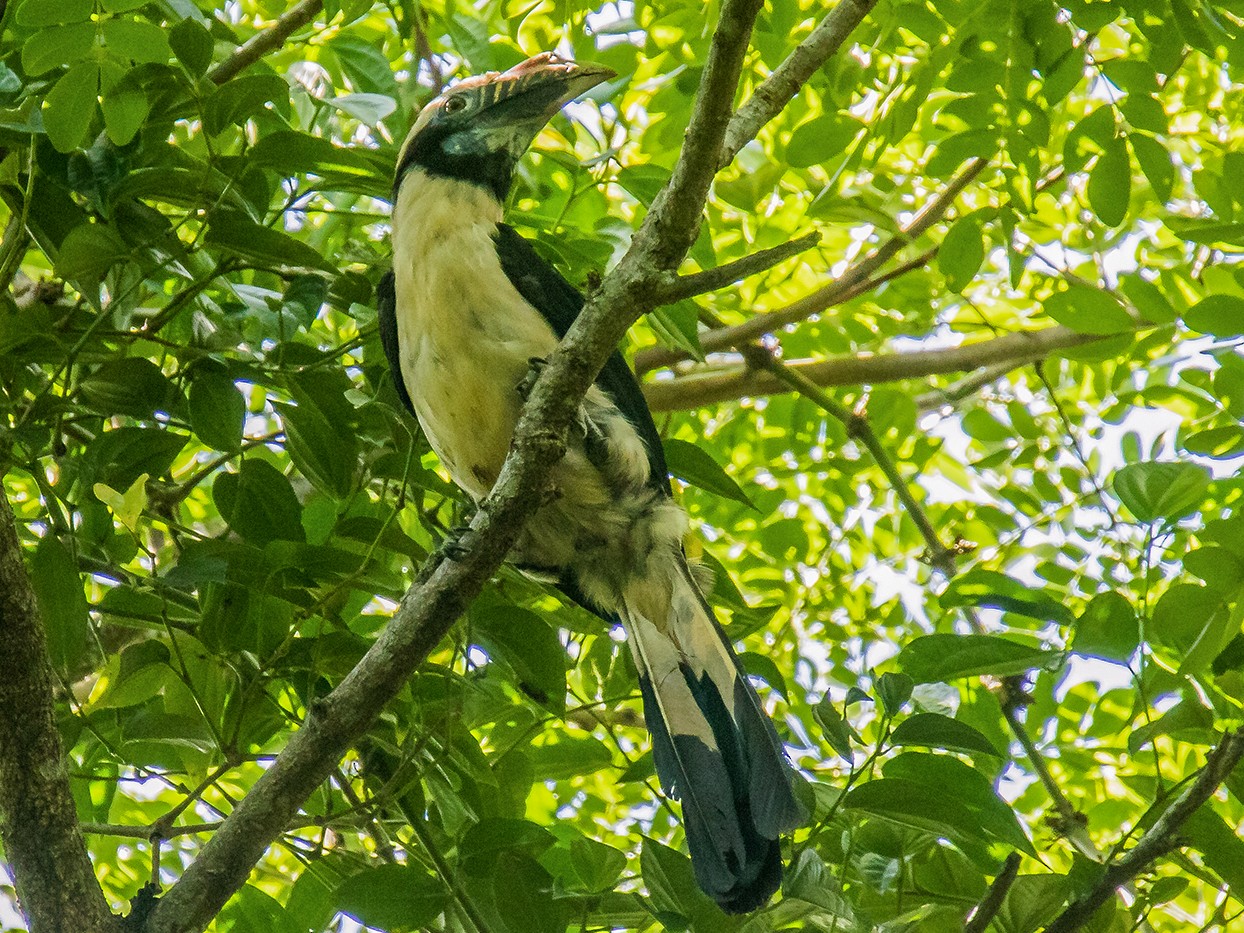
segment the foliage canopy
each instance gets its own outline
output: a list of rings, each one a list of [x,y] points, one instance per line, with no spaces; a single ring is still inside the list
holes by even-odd
[[[633,330],[628,354],[644,372],[682,498],[699,533],[688,545],[716,575],[712,598],[768,696],[815,807],[815,824],[794,834],[782,897],[752,918],[726,918],[694,888],[675,808],[659,804],[629,656],[602,623],[512,570],[503,570],[321,788],[214,922],[222,930],[478,929],[959,930],[1013,850],[1024,859],[988,929],[1024,933],[1049,925],[1193,783],[1210,749],[1244,720],[1244,262],[1244,6],[1235,0],[854,2],[864,21],[717,178],[686,271],[712,268],[817,231],[819,244],[733,286],[659,309]],[[678,156],[721,3],[479,0],[279,2],[272,0],[19,0],[4,10],[0,75],[0,189],[6,225],[0,252],[0,463],[58,680],[57,711],[78,812],[106,899],[120,909],[153,877],[171,885],[320,699],[360,660],[428,555],[469,510],[394,395],[377,337],[373,289],[387,265],[386,208],[396,148],[418,107],[453,76],[507,68],[541,48],[612,66],[621,76],[557,119],[522,166],[507,216],[571,280],[589,288],[624,249]],[[1096,931],[1226,929],[1244,910],[1244,771],[1177,828],[1180,845],[1138,873],[1082,927]],[[757,19],[738,102],[807,39],[826,12],[818,0],[775,0]]]

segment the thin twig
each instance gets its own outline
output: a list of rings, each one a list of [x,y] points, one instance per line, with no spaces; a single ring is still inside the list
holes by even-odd
[[[230,57],[208,71],[206,78],[219,86],[225,83],[269,53],[282,46],[293,32],[312,21],[323,7],[323,0],[303,0],[277,19],[272,26],[256,34],[235,50]]]
[[[817,245],[820,239],[819,233],[814,232],[778,246],[758,251],[742,258],[701,272],[678,276],[671,276],[660,286],[658,296],[661,304],[668,304],[721,289],[741,280],[768,270],[788,259]]]
[[[975,908],[964,927],[964,933],[985,933],[989,925],[1000,909],[1008,892],[1016,879],[1021,862],[1021,857],[1018,852],[1012,852],[1008,856],[1002,869],[995,878],[986,895]]]
[[[983,367],[1006,366],[1008,370],[1042,359],[1059,350],[1080,346],[1108,338],[1082,333],[1058,325],[1038,331],[1016,333],[951,348],[879,354],[872,356],[849,355],[819,360],[788,361],[784,365],[818,387],[876,384],[936,375],[973,372]],[[785,384],[772,374],[747,364],[696,371],[676,379],[646,382],[643,389],[653,411],[681,410],[746,397],[761,397],[785,391]]]
[[[976,158],[969,161],[959,173],[888,240],[861,259],[853,263],[834,281],[786,307],[757,315],[737,325],[710,331],[700,336],[700,343],[706,353],[746,343],[822,312],[856,294],[855,289],[871,277],[892,258],[946,215],[956,198],[988,165],[988,159]],[[640,372],[687,358],[687,354],[665,348],[637,354],[636,367]]]
[[[740,149],[755,137],[762,127],[779,115],[801,87],[833,56],[876,4],[876,0],[842,0],[813,30],[811,34],[759,85],[731,119],[720,155],[719,167],[724,167],[732,161]]]
[[[1196,779],[1155,822],[1133,847],[1116,860],[1107,865],[1100,879],[1087,891],[1070,904],[1046,929],[1046,933],[1070,933],[1082,927],[1117,890],[1143,873],[1159,858],[1182,845],[1177,834],[1190,817],[1205,804],[1244,757],[1244,730],[1225,734],[1219,744],[1208,756]]]

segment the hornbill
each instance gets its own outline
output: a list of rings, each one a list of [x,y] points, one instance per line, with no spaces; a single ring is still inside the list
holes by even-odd
[[[682,801],[685,831],[698,884],[727,911],[744,912],[766,903],[781,881],[780,835],[806,820],[780,740],[695,579],[681,546],[687,518],[673,500],[661,443],[637,381],[620,354],[614,352],[584,399],[563,460],[553,470],[550,495],[529,521],[509,558],[523,570],[544,578],[611,624],[622,622],[636,665],[656,771],[666,792]],[[391,229],[393,268],[379,286],[379,332],[400,398],[417,417],[432,448],[457,485],[478,502],[487,496],[500,473],[524,399],[530,367],[550,354],[582,308],[584,298],[501,218],[515,166],[542,128],[565,104],[615,74],[606,68],[543,53],[508,70],[464,79],[423,108],[401,149],[395,176]]]

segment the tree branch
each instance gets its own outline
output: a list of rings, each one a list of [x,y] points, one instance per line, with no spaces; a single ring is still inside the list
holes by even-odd
[[[758,86],[730,120],[720,155],[719,167],[723,168],[732,161],[740,149],[755,137],[761,128],[777,116],[812,75],[832,57],[875,5],[877,0],[840,0],[839,4],[822,19],[807,38]]]
[[[659,304],[668,304],[721,289],[736,282],[772,268],[787,259],[815,246],[820,240],[819,233],[814,232],[775,247],[758,251],[731,262],[701,272],[678,276],[672,274],[662,285],[658,294]]]
[[[887,262],[944,217],[959,194],[975,179],[988,163],[987,159],[975,158],[967,163],[961,172],[893,236],[866,256],[850,265],[837,279],[782,309],[759,314],[735,326],[712,330],[700,336],[701,347],[707,352],[738,346],[789,325],[800,322],[860,293],[859,288]],[[636,355],[636,370],[642,372],[687,358],[686,352],[665,348],[650,348]]]
[[[1008,856],[1002,869],[995,878],[986,895],[973,911],[964,928],[964,933],[986,933],[990,923],[997,914],[1017,876],[1021,861],[1021,857],[1018,852],[1012,852]]]
[[[116,922],[97,882],[78,822],[53,702],[54,678],[48,654],[45,634],[22,555],[15,517],[6,495],[0,493],[0,815],[5,854],[11,865],[19,901],[32,929],[42,931],[115,931]]]
[[[656,271],[676,267],[692,244],[709,185],[717,153],[759,0],[724,0],[683,153],[670,181],[655,200],[624,258],[595,291],[534,384],[497,484],[473,518],[454,559],[434,554],[403,599],[396,615],[359,663],[329,695],[311,703],[305,723],[155,909],[145,929],[153,933],[196,933],[206,927],[309,795],[327,777],[353,740],[363,732],[445,635],[503,561],[527,519],[542,503],[549,469],[564,455],[566,431],[589,385],[632,323],[653,307]],[[726,102],[726,117],[720,117],[722,97]]]
[[[206,77],[217,85],[223,84],[282,45],[293,32],[312,21],[323,7],[323,0],[302,0],[298,4],[277,19],[273,25],[253,36],[235,50],[229,58],[209,70]]]
[[[1046,933],[1069,933],[1082,927],[1119,888],[1138,877],[1155,861],[1180,845],[1177,835],[1184,824],[1213,794],[1244,757],[1244,729],[1224,735],[1219,745],[1208,756],[1196,779],[1144,834],[1134,847],[1106,867],[1103,876],[1084,894],[1071,903],[1046,929]]]
[[[983,367],[1017,367],[1046,357],[1056,351],[1084,345],[1109,338],[1098,335],[1084,334],[1059,325],[1039,331],[1015,333],[953,348],[860,356],[843,356],[820,360],[790,361],[785,366],[818,387],[875,384],[942,374],[971,372]],[[646,382],[642,388],[653,411],[682,410],[745,397],[760,397],[787,391],[787,385],[770,372],[743,364],[729,368],[692,373],[675,379]]]

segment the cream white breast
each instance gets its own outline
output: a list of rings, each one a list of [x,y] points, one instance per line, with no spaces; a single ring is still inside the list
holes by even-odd
[[[493,238],[502,208],[490,193],[472,184],[413,171],[403,180],[394,209],[393,240],[397,319],[402,375],[427,438],[456,483],[478,499],[492,488],[506,455],[523,399],[515,388],[529,370],[529,358],[549,356],[558,341],[550,326],[519,294],[501,268]]]

